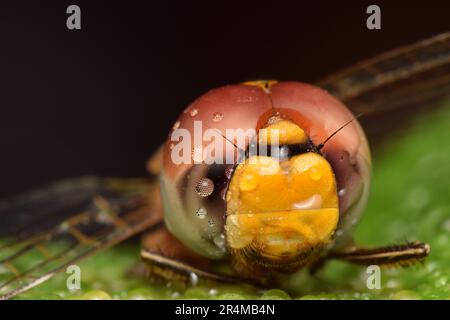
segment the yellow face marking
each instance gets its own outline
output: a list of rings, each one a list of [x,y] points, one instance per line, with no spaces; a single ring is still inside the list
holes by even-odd
[[[269,145],[273,144],[277,142],[280,144],[299,144],[307,142],[307,136],[303,129],[297,125],[290,121],[286,120],[280,120],[272,124],[261,130],[262,131],[258,136],[260,144],[265,144]]]
[[[244,85],[255,86],[261,87],[264,90],[266,91],[270,91],[270,87],[278,82],[279,81],[273,80],[258,80],[254,81],[249,81],[241,83]]]
[[[239,187],[241,191],[250,191],[254,190],[257,186],[259,181],[259,176],[257,173],[253,172],[249,172],[247,173],[241,177],[239,184]]]
[[[256,245],[262,255],[276,259],[284,257],[294,257],[304,250],[328,243],[337,226],[339,215],[335,178],[330,165],[321,155],[314,153],[305,153],[280,162],[274,158],[259,156],[250,157],[246,162],[239,165],[236,169],[230,183],[227,196],[227,213],[226,228],[228,245],[233,249],[241,249],[251,245]],[[279,169],[270,174],[264,174],[264,163],[272,163],[277,161]]]

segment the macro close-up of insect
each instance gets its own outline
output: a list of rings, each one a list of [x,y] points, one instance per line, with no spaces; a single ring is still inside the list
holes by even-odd
[[[164,288],[165,295],[156,298],[183,298],[183,292],[202,287],[213,296],[222,285],[232,299],[235,291],[253,298],[270,291],[276,296],[281,288],[290,294],[304,296],[329,292],[353,292],[367,281],[335,289],[324,279],[310,286],[295,277],[328,278],[330,264],[338,263],[338,271],[354,264],[349,274],[375,266],[395,276],[399,270],[425,270],[429,255],[434,253],[434,244],[413,230],[421,225],[412,221],[396,222],[394,216],[397,209],[389,204],[389,196],[383,196],[371,217],[382,217],[370,227],[381,236],[360,243],[361,236],[353,237],[360,221],[364,224],[373,179],[377,179],[377,171],[372,174],[372,154],[395,157],[395,148],[382,149],[378,147],[427,111],[446,103],[450,95],[450,33],[444,32],[376,55],[312,83],[288,79],[259,79],[226,84],[213,88],[192,101],[178,117],[170,120],[173,124],[167,136],[146,163],[147,176],[137,178],[84,176],[66,179],[0,201],[0,299],[26,297],[35,290],[66,274],[68,267],[91,261],[95,269],[102,270],[95,260],[98,255],[114,252],[116,245],[135,248],[126,255],[132,262],[116,272],[131,278],[132,286]],[[384,170],[375,187],[397,188],[402,183],[411,184],[409,176],[414,176],[414,164],[410,163]],[[405,212],[424,209],[427,196],[418,185],[412,192],[411,209],[405,204]],[[433,269],[443,296],[447,295],[448,284],[441,273]],[[408,236],[407,239],[383,240],[383,230]],[[430,132],[425,144],[432,140],[447,146],[448,136],[433,137]],[[101,285],[92,285],[93,294],[107,290]],[[416,154],[409,152],[417,158],[425,155],[418,142]],[[448,179],[445,163],[440,169],[442,180]],[[407,284],[398,296],[412,294]],[[393,279],[385,285],[394,289],[399,287]],[[439,212],[427,213],[441,223]],[[110,292],[123,290],[111,284]],[[422,136],[427,136],[427,129],[418,129]],[[114,256],[120,266],[120,251]],[[300,293],[294,293],[293,287],[300,287]],[[403,180],[396,175],[407,172]],[[385,297],[397,297],[389,291]],[[128,298],[127,294],[113,298]],[[445,247],[442,236],[439,241]]]

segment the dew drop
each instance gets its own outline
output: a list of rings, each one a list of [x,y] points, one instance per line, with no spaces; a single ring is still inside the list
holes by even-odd
[[[436,262],[430,261],[432,262],[430,262],[425,265],[426,269],[428,272],[432,272],[436,270],[439,266]]]
[[[316,194],[302,201],[293,204],[293,208],[291,209],[298,210],[305,210],[320,209],[322,206],[323,201],[321,195]]]
[[[198,210],[197,208],[196,214],[198,218],[203,219],[205,218],[207,214],[207,210],[204,208],[199,208]]]
[[[396,279],[391,279],[386,282],[386,287],[390,289],[394,289],[402,287],[401,286],[401,282]]]
[[[220,112],[215,112],[213,115],[212,121],[216,122],[220,122],[223,118],[223,114]]]
[[[189,275],[189,280],[190,284],[194,286],[198,284],[199,279],[197,275],[195,273],[191,272]]]
[[[231,177],[233,172],[233,168],[234,167],[230,166],[226,168],[225,171],[225,175],[227,179],[231,179]]]
[[[227,189],[225,188],[223,188],[221,192],[221,196],[222,200],[226,201],[226,199]]]
[[[278,112],[276,114],[270,117],[267,121],[268,124],[270,125],[280,121],[281,119],[281,118]]]
[[[212,194],[214,190],[214,184],[212,180],[208,178],[201,178],[197,183],[195,187],[197,194],[202,197],[206,197]]]
[[[279,159],[287,159],[289,155],[289,148],[286,146],[282,146],[279,151]]]
[[[416,300],[420,299],[420,296],[415,292],[411,290],[403,290],[396,292],[391,295],[390,298],[394,300]]]
[[[180,121],[176,121],[173,126],[173,130],[175,130],[179,128],[180,126]]]
[[[218,294],[218,290],[214,288],[211,288],[208,292],[208,293],[210,296],[214,296]]]
[[[259,182],[259,176],[253,173],[247,173],[241,177],[239,184],[239,187],[241,191],[250,191],[254,190],[257,186]]]
[[[317,181],[321,179],[322,175],[322,174],[317,168],[313,167],[310,169],[309,170],[309,176],[312,180]]]
[[[192,108],[189,112],[190,116],[193,117],[197,115],[198,113],[198,109],[196,108]]]
[[[344,196],[346,192],[345,188],[343,188],[338,191],[338,196],[342,197],[343,196]]]
[[[220,235],[216,235],[213,239],[214,244],[218,247],[221,248],[225,248],[225,243],[226,243],[225,239],[225,235],[223,234],[218,234]]]

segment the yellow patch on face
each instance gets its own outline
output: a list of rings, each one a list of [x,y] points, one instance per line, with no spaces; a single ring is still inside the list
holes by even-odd
[[[236,168],[230,183],[227,196],[227,211],[226,228],[228,245],[234,249],[241,249],[253,243],[257,243],[262,255],[276,259],[283,257],[293,257],[299,254],[303,250],[326,244],[330,239],[337,226],[339,215],[335,178],[330,165],[321,155],[314,153],[305,153],[280,162],[275,158],[259,156],[252,157]],[[266,167],[277,168],[268,171]]]
[[[256,86],[260,87],[266,91],[270,91],[270,87],[278,82],[279,81],[273,80],[257,80],[255,81],[249,81],[241,83],[244,85],[255,86]]]
[[[307,138],[306,134],[302,128],[290,121],[286,120],[280,120],[262,129],[261,128],[258,138],[260,144],[271,145],[278,143],[279,145],[286,144],[299,144],[307,142]]]

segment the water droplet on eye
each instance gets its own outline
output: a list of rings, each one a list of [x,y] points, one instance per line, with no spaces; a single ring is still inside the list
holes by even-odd
[[[193,117],[197,115],[198,113],[198,109],[196,108],[192,108],[189,112],[190,116]]]
[[[400,288],[401,286],[401,282],[395,279],[391,279],[387,281],[386,286],[386,287],[391,289]]]
[[[199,279],[197,275],[194,273],[192,271],[189,275],[189,280],[190,284],[194,286],[197,285]]]
[[[270,117],[267,121],[268,125],[273,124],[280,121],[281,119],[281,118],[278,112],[276,114]]]
[[[241,191],[250,191],[254,190],[257,186],[259,182],[259,180],[258,175],[257,175],[253,173],[248,173],[244,175],[243,175],[240,180],[239,183],[239,187]]]
[[[313,167],[310,169],[309,170],[309,176],[312,180],[317,181],[321,179],[322,175],[322,173],[317,168]]]
[[[68,222],[66,221],[64,222],[63,222],[59,225],[58,230],[62,232],[64,232],[68,230],[70,226]]]
[[[226,200],[227,189],[225,187],[224,189],[222,189],[221,193],[221,197],[225,202]]]
[[[343,188],[338,191],[338,196],[342,197],[343,196],[344,196],[346,191],[345,188]]]
[[[442,277],[438,279],[437,279],[435,283],[436,287],[445,287],[447,283],[447,279],[446,277]]]
[[[218,247],[221,248],[225,248],[225,243],[226,243],[225,239],[225,235],[223,234],[218,234],[220,235],[216,235],[213,239],[214,244]]]
[[[173,126],[173,130],[175,130],[179,128],[180,126],[180,121],[176,121]]]
[[[198,210],[197,208],[196,214],[198,218],[203,219],[205,218],[207,214],[207,210],[204,208],[199,208]]]
[[[227,179],[231,179],[231,177],[233,172],[233,168],[231,165],[229,168],[228,166],[225,170],[225,175]]]
[[[282,159],[287,159],[289,155],[289,148],[286,146],[284,146],[279,149],[279,158]]]
[[[215,122],[220,122],[223,118],[223,114],[219,112],[215,112],[213,115],[212,121],[213,120]]]
[[[214,184],[212,180],[208,178],[201,178],[197,183],[195,187],[197,194],[202,197],[206,197],[212,194],[214,190]]]
[[[316,194],[302,201],[293,204],[293,208],[291,209],[298,210],[305,210],[319,209],[322,207],[322,203],[323,201],[321,195]]]

